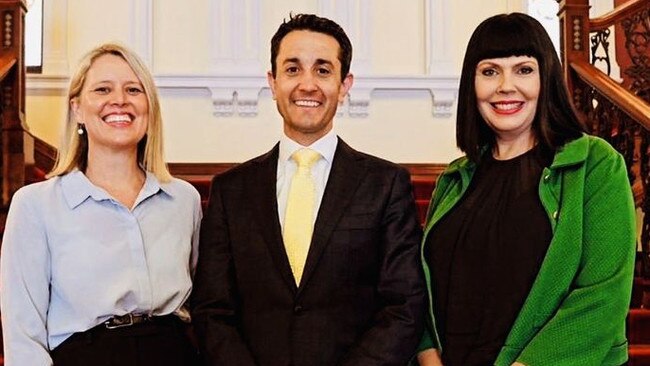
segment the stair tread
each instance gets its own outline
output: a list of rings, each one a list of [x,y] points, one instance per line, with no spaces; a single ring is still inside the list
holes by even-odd
[[[632,366],[650,366],[650,345],[630,345],[628,350],[629,360],[627,365]]]
[[[635,287],[646,290],[650,290],[650,279],[646,279],[638,276],[634,278],[634,282],[633,283]]]
[[[650,346],[650,309],[638,308],[633,308],[628,311],[627,327],[628,339],[631,344],[645,344]]]
[[[650,316],[650,309],[642,308],[631,308],[630,311],[631,316],[632,314],[636,316]]]

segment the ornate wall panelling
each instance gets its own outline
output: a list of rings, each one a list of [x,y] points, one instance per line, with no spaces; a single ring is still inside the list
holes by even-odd
[[[371,71],[370,28],[373,2],[369,0],[318,0],[318,9],[325,16],[331,17],[342,24],[356,43],[354,64],[355,84],[345,104],[339,109],[339,114],[362,118],[368,117],[374,90],[387,90],[396,95],[404,91],[420,90],[430,93],[432,100],[432,116],[439,118],[447,118],[451,116],[457,92],[458,76],[452,74],[451,49],[448,23],[451,18],[449,6],[446,1],[423,0],[425,9],[427,70],[421,75],[403,76],[373,75]],[[262,60],[259,54],[260,42],[267,43],[267,39],[261,40],[260,22],[261,0],[211,0],[209,19],[219,19],[211,23],[210,44],[214,47],[211,51],[211,66],[208,74],[198,75],[171,74],[154,76],[160,89],[172,89],[180,91],[199,88],[209,91],[214,107],[213,114],[217,117],[233,116],[254,117],[258,112],[258,101],[262,91],[268,88],[265,76],[268,60]],[[47,22],[54,23],[59,32],[45,32],[44,53],[44,73],[40,75],[29,75],[28,88],[32,90],[47,90],[62,94],[67,86],[68,64],[66,27],[56,26],[67,22],[67,0],[47,0],[45,4],[44,15],[45,29],[51,29]],[[155,63],[153,59],[154,0],[131,0],[131,45],[152,68]]]
[[[450,55],[445,23],[436,20],[450,19],[448,6],[432,0],[424,0],[427,11],[427,23],[434,23],[430,28],[436,36],[427,36],[427,53],[432,56],[428,63],[428,72],[432,75],[399,77],[385,76],[371,76],[370,37],[369,25],[371,21],[371,2],[367,0],[346,1],[336,0],[319,0],[318,7],[320,14],[335,20],[347,30],[355,46],[354,66],[355,84],[350,92],[347,100],[338,111],[339,116],[346,115],[359,118],[368,117],[372,95],[374,90],[390,90],[398,93],[404,90],[426,90],[432,95],[432,116],[444,118],[451,116],[457,89],[457,78],[450,76],[451,62],[442,55]],[[211,19],[221,19],[215,23],[212,33],[213,56],[212,61],[214,74],[219,75],[202,77],[211,94],[215,116],[222,117],[237,115],[244,117],[256,117],[258,100],[262,90],[268,88],[263,74],[267,67],[265,62],[261,62],[257,51],[261,42],[259,26],[260,8],[259,0],[240,1],[230,0],[213,1]],[[183,87],[183,76],[168,75],[157,78],[162,87]],[[444,44],[441,49],[438,43]]]
[[[210,19],[216,19],[211,23],[210,45],[212,46],[211,53],[211,74],[220,76],[218,82],[211,83],[216,80],[211,77],[206,78],[213,102],[215,116],[222,117],[237,115],[244,117],[256,116],[259,95],[262,88],[266,87],[266,81],[264,77],[265,68],[261,61],[259,52],[261,39],[260,20],[260,0],[215,0],[210,2]]]
[[[319,0],[319,10],[322,15],[333,19],[345,28],[355,46],[354,64],[355,84],[351,90],[346,104],[338,112],[339,116],[346,113],[351,117],[364,118],[369,116],[369,110],[373,92],[377,90],[385,90],[395,93],[402,91],[422,90],[430,93],[432,100],[432,116],[439,118],[449,118],[452,114],[452,109],[457,93],[458,78],[452,75],[452,67],[449,29],[450,11],[448,3],[444,1],[424,0],[425,17],[426,67],[426,74],[421,76],[372,76],[371,48],[371,2],[367,0],[348,1],[344,0]]]

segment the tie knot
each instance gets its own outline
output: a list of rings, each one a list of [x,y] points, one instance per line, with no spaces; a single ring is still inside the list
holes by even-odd
[[[292,158],[297,164],[299,168],[310,168],[319,160],[321,156],[318,152],[311,149],[303,148],[293,153]]]

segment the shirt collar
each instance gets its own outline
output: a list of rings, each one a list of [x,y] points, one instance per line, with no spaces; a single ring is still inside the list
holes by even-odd
[[[310,145],[308,146],[303,146],[283,134],[280,140],[279,155],[279,161],[284,163],[290,160],[293,153],[298,150],[304,148],[309,148],[320,153],[323,158],[325,159],[328,164],[332,163],[338,142],[338,138],[333,129],[325,135]]]
[[[113,198],[103,189],[96,186],[86,177],[84,173],[78,170],[75,170],[61,177],[62,190],[66,201],[70,208],[73,209],[77,207],[89,197],[96,201],[109,200]],[[157,194],[160,190],[171,196],[173,195],[170,189],[165,184],[161,184],[152,172],[146,172],[146,176],[144,185],[136,202],[140,202],[151,196]]]

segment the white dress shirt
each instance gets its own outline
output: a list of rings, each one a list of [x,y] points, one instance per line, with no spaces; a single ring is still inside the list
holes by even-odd
[[[280,223],[283,229],[289,189],[291,181],[297,169],[297,164],[291,157],[294,152],[304,148],[308,148],[321,153],[321,159],[312,166],[311,172],[314,179],[316,189],[314,211],[313,218],[315,223],[317,215],[327,182],[338,142],[338,138],[334,131],[332,130],[309,146],[303,146],[283,135],[280,140],[276,187],[277,200]]]
[[[189,183],[176,179],[168,183],[160,183],[153,174],[147,173],[145,182],[131,210],[111,197],[106,191],[92,184],[82,172],[74,171],[68,174],[24,187],[15,194],[9,211],[0,258],[1,307],[6,366],[52,365],[49,352],[74,333],[85,331],[116,315],[131,313],[165,315],[178,311],[185,303],[191,291],[191,280],[197,257],[198,232],[202,215],[199,194]]]

